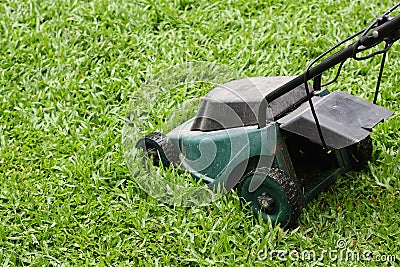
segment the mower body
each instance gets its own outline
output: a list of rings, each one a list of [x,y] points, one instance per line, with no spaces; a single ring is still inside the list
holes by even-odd
[[[178,148],[182,155],[178,166],[188,171],[196,178],[211,184],[223,184],[227,190],[234,189],[248,173],[257,168],[272,168],[281,170],[293,179],[300,188],[302,205],[305,204],[335,180],[336,177],[351,169],[358,169],[366,164],[371,152],[368,144],[360,147],[360,143],[370,141],[369,135],[373,127],[390,116],[393,112],[356,97],[340,91],[330,93],[326,90],[322,92],[312,92],[314,104],[320,119],[320,124],[329,149],[324,149],[319,138],[315,123],[311,114],[303,84],[269,103],[264,96],[294,78],[283,76],[281,77],[257,77],[233,81],[217,87],[206,94],[196,117],[184,123],[167,134],[168,139]],[[361,150],[357,151],[358,146]]]

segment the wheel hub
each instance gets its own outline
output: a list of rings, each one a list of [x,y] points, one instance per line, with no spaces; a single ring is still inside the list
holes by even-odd
[[[260,205],[261,209],[265,212],[270,212],[273,210],[274,206],[274,202],[275,202],[273,198],[269,196],[265,191],[262,195],[258,196],[257,199]]]

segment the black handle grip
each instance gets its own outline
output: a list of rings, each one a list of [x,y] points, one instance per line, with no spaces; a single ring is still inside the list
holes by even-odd
[[[370,33],[360,38],[360,43],[366,47],[370,47],[374,45],[375,43],[380,42],[387,38],[391,38],[400,28],[400,15],[399,15],[394,18],[377,27]]]

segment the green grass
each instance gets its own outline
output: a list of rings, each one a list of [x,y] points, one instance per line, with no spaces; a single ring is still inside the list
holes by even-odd
[[[237,194],[231,194],[209,206],[192,208],[168,207],[151,198],[139,188],[124,162],[121,144],[121,132],[130,97],[154,74],[174,65],[197,60],[229,65],[249,76],[300,74],[310,60],[338,41],[359,30],[392,5],[391,1],[291,1],[287,0],[275,1],[144,1],[106,0],[84,1],[11,1],[0,3],[0,261],[4,266],[25,265],[143,265],[160,266],[204,265],[285,266],[292,262],[264,260],[260,252],[276,249],[306,251],[335,249],[337,240],[346,239],[348,249],[359,251],[373,251],[395,256],[397,260],[388,264],[398,266],[400,259],[400,167],[399,144],[400,48],[397,44],[391,50],[385,71],[379,104],[396,112],[388,122],[378,126],[373,133],[374,153],[368,169],[360,173],[349,173],[305,207],[299,221],[300,228],[290,231],[282,231],[253,218],[249,210],[241,207]],[[345,66],[340,81],[331,88],[351,92],[365,99],[372,100],[379,63],[379,58],[362,62],[348,62]],[[325,256],[324,265],[378,265],[373,262],[332,262]],[[293,264],[303,266],[305,261]]]

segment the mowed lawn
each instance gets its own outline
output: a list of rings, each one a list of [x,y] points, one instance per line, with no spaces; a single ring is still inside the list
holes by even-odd
[[[5,266],[81,265],[182,266],[212,265],[225,266],[302,266],[309,264],[348,266],[398,266],[400,262],[400,160],[399,152],[400,44],[395,44],[388,54],[378,104],[396,112],[389,120],[375,128],[372,134],[374,148],[372,160],[365,171],[347,173],[304,208],[296,229],[283,231],[253,217],[252,212],[241,204],[235,192],[208,206],[188,208],[166,206],[149,196],[138,186],[124,162],[121,134],[131,95],[155,74],[172,66],[190,61],[205,61],[228,65],[249,76],[300,75],[310,61],[332,45],[367,26],[394,3],[390,1],[320,1],[314,0],[242,1],[142,1],[112,0],[76,1],[9,1],[0,2],[0,262]],[[331,86],[331,90],[340,89],[372,102],[380,61],[378,57],[360,62],[350,61],[345,64],[338,82]],[[392,256],[389,261],[376,263],[371,259],[345,259],[338,254],[348,249],[354,253]],[[308,261],[300,256],[296,262],[296,252],[315,252],[317,257]],[[276,253],[270,260],[268,252],[281,249],[292,255],[279,258]],[[332,251],[332,258],[322,251]]]

